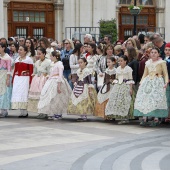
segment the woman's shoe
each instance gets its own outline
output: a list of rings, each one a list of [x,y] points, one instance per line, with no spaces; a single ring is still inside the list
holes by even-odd
[[[146,121],[142,119],[141,123],[140,121],[140,126],[146,126],[147,124],[147,122]]]
[[[28,117],[28,113],[25,115],[20,115],[17,117],[22,118],[27,118]]]
[[[87,116],[81,116],[81,118],[78,118],[77,121],[87,121]]]
[[[36,118],[39,119],[41,118],[42,114],[41,112]]]
[[[158,121],[153,121],[155,120],[151,121],[151,122],[149,126],[151,127],[155,127],[159,125],[161,123]]]
[[[118,122],[118,125],[127,124],[129,123],[129,120],[125,119],[127,120],[122,120]]]
[[[22,116],[22,118],[27,118],[28,116],[28,112],[27,114]]]
[[[2,113],[0,114],[0,118],[4,118],[8,116],[8,112],[4,113]]]

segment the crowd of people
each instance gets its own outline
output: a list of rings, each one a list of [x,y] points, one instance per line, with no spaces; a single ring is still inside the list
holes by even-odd
[[[118,124],[129,123],[130,120],[141,118],[140,125],[145,126],[156,126],[163,122],[170,122],[170,88],[169,84],[170,68],[170,43],[166,43],[159,33],[154,33],[150,32],[145,35],[143,34],[132,36],[125,41],[119,40],[112,44],[110,35],[106,35],[100,42],[96,42],[95,38],[89,34],[85,34],[83,43],[79,40],[64,39],[61,44],[56,40],[44,37],[38,40],[31,37],[26,38],[22,37],[11,37],[7,39],[0,37],[0,117],[4,118],[8,116],[8,110],[20,110],[19,117],[24,118],[28,117],[29,112],[34,113],[36,118],[43,119],[61,119],[63,114],[73,115],[77,115],[79,121],[86,121],[87,117],[91,115],[112,121],[119,120]]]

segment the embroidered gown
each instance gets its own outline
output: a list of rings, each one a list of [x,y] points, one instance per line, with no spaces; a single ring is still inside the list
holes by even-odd
[[[27,109],[28,103],[28,94],[30,83],[31,85],[33,70],[33,63],[32,59],[28,56],[27,55],[25,59],[20,61],[20,57],[18,57],[15,61],[15,67],[12,81],[13,83],[12,97],[11,101],[12,105],[12,109]]]
[[[11,79],[10,81],[10,85],[8,88],[6,84],[7,78],[7,76],[11,74],[11,63],[12,61],[10,56],[6,53],[3,57],[1,55],[0,58],[0,109],[2,110],[11,109],[11,98],[12,90]]]
[[[116,72],[116,68],[113,68],[111,71],[108,67],[105,72],[104,80],[104,84],[101,88],[97,96],[97,102],[95,108],[95,116],[105,118],[105,111],[106,105],[108,101],[109,97],[109,95],[113,87],[113,84],[112,83],[115,78]]]
[[[36,112],[37,114],[38,110],[37,108],[39,100],[42,89],[46,81],[50,71],[50,63],[51,63],[49,59],[44,59],[43,61],[39,60],[34,64],[34,71],[32,76],[33,76],[32,82],[30,87],[29,94],[28,99],[29,97],[28,104],[28,108],[27,110],[31,112]]]
[[[91,80],[91,73],[89,69],[88,68],[84,68],[81,72],[81,69],[78,69],[77,72],[78,80],[77,78],[76,84],[71,95],[71,98],[69,102],[68,109],[68,114],[71,115],[85,115],[83,116],[89,115],[93,115],[95,110],[95,106],[96,100],[97,95]],[[91,96],[89,93],[89,87],[91,91]]]
[[[129,118],[133,117],[133,112],[129,112],[130,107],[131,103],[130,86],[130,84],[134,84],[133,78],[132,75],[132,69],[128,66],[124,66],[126,67],[122,68],[119,66],[116,70],[116,80],[113,81],[114,85],[110,93],[108,102],[106,106],[105,113],[108,119],[118,118],[119,119],[125,118]]]
[[[67,113],[67,108],[69,100],[71,93],[71,88],[68,83],[66,79],[63,77],[63,73],[64,67],[61,61],[58,61],[51,69],[49,77],[44,86],[41,92],[40,99],[38,105],[38,113],[48,114],[48,116],[53,116],[54,114],[58,114]],[[61,83],[61,93],[58,93],[57,89],[58,85],[58,83]]]
[[[169,82],[168,74],[167,69],[166,62],[163,60],[159,60],[156,62],[152,62],[152,60],[151,59],[146,62],[144,73],[144,74],[141,81],[141,85],[139,87],[136,98],[134,107],[134,116],[155,117],[160,118],[169,116],[168,115],[168,109],[167,105],[166,92],[164,88],[163,89],[164,84]]]

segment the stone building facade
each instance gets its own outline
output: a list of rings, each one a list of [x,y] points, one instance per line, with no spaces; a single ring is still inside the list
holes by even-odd
[[[0,21],[1,25],[0,30],[0,37],[8,37],[16,35],[21,36],[37,36],[39,37],[44,36],[57,39],[60,41],[66,37],[71,38],[68,36],[77,36],[87,32],[91,32],[97,35],[99,34],[99,23],[100,19],[109,20],[116,17],[118,32],[119,39],[123,39],[127,36],[132,33],[133,25],[133,16],[130,16],[128,9],[129,4],[133,4],[135,0],[35,0],[0,0],[0,9],[1,10]],[[138,17],[138,24],[137,29],[141,29],[141,31],[146,31],[147,27],[147,31],[157,31],[162,33],[165,37],[166,41],[170,41],[170,21],[169,23],[170,12],[167,7],[170,7],[170,0],[136,0],[138,4],[143,4],[143,8],[141,12]],[[82,30],[86,27],[90,28]],[[77,29],[73,28],[76,27]]]

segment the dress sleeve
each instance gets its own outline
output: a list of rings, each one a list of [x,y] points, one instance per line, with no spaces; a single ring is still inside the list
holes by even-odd
[[[50,73],[50,65],[52,63],[49,63],[49,65],[47,67],[47,74],[49,77]]]
[[[162,64],[162,68],[163,74],[165,81],[165,83],[169,83],[169,80],[167,67],[166,62],[163,62]]]
[[[8,60],[6,60],[7,68],[8,72],[7,70],[7,74],[11,74],[11,61],[13,60],[10,59]]]
[[[126,79],[130,80],[125,83],[127,84],[135,84],[135,82],[134,82],[132,74],[133,70],[129,67],[128,72],[128,78]]]
[[[143,75],[141,80],[140,82],[141,84],[143,80],[149,73],[148,68],[145,64],[145,67]]]
[[[57,82],[62,82],[63,76],[63,67],[61,66],[58,67],[59,74]]]
[[[15,75],[17,71],[18,67],[18,63],[15,63],[14,68],[13,76],[12,79],[12,83],[13,83]]]
[[[74,62],[74,57],[78,57],[76,56],[73,55],[73,53],[70,57],[69,64],[70,64],[70,68],[73,69],[79,68],[79,64],[75,63]]]
[[[31,75],[36,75],[37,73],[37,62],[36,62],[33,69],[33,74]]]

